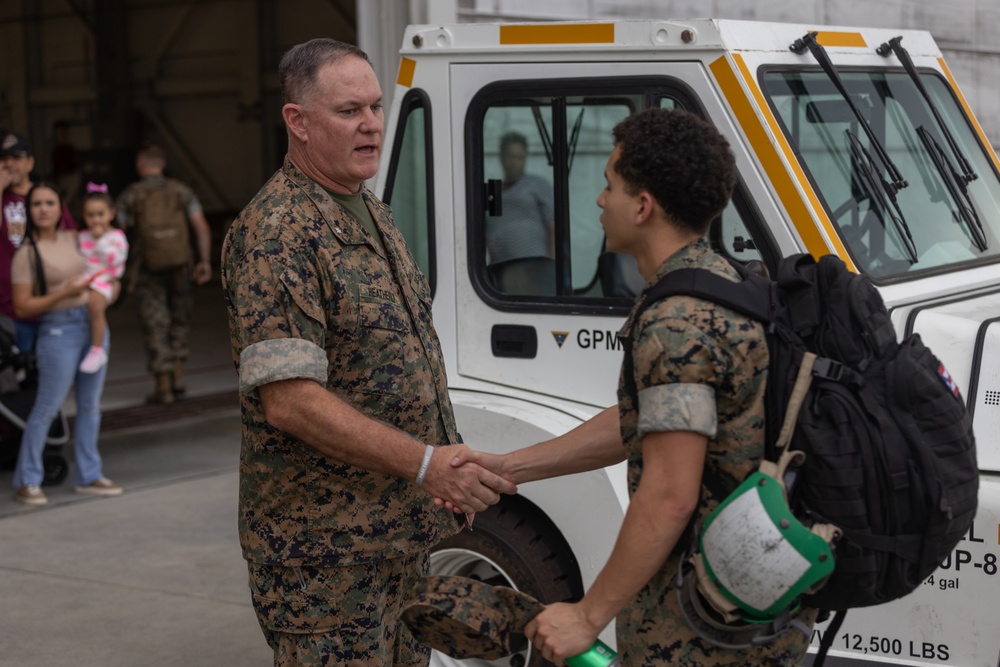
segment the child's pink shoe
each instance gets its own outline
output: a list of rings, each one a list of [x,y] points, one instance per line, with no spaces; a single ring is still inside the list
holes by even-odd
[[[91,346],[88,352],[80,364],[79,370],[84,373],[96,373],[107,363],[107,355],[102,347],[95,346]]]

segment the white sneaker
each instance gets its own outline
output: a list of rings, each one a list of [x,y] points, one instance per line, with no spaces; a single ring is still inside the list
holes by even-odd
[[[122,488],[105,477],[101,477],[88,485],[75,487],[75,493],[104,496],[120,496],[123,492]]]
[[[102,347],[95,346],[91,346],[85,357],[80,363],[79,370],[84,373],[96,373],[107,363],[107,355]]]
[[[25,504],[38,506],[46,504],[48,501],[46,496],[38,485],[29,484],[23,485],[15,492],[15,499],[20,502]]]

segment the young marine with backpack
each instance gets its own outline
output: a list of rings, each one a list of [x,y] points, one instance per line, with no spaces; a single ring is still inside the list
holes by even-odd
[[[877,605],[903,597],[919,586],[947,558],[972,525],[977,506],[979,477],[972,421],[953,379],[916,333],[900,343],[880,295],[867,277],[851,273],[837,256],[794,255],[780,261],[775,281],[738,266],[743,280],[737,284],[697,268],[672,272],[644,292],[636,314],[664,299],[682,295],[706,299],[766,324],[770,357],[766,401],[768,447],[759,472],[740,488],[760,496],[752,500],[767,505],[761,484],[783,487],[770,516],[778,538],[754,554],[745,546],[737,552],[726,548],[733,535],[713,535],[712,524],[732,526],[730,503],[741,502],[739,490],[703,524],[701,538],[679,574],[679,598],[690,623],[710,640],[732,643],[735,636],[758,637],[761,626],[779,632],[781,619],[799,604],[837,613],[823,638],[814,666],[820,666],[849,608]],[[789,581],[787,559],[773,596],[759,594],[770,585],[766,572],[775,562],[776,544],[786,547],[791,559],[804,563],[799,581]],[[728,613],[737,623],[719,620]]]
[[[675,296],[631,313],[620,335],[631,338],[631,371],[619,384],[619,403],[562,436],[501,456],[469,452],[454,459],[453,466],[473,460],[516,483],[593,470],[627,460],[630,502],[610,558],[580,602],[550,604],[526,628],[526,635],[545,658],[559,663],[588,649],[605,626],[615,619],[617,648],[623,666],[665,666],[742,665],[775,667],[799,665],[805,655],[817,610],[802,606],[787,614],[782,631],[768,641],[745,648],[719,645],[700,635],[687,621],[676,591],[676,575],[687,553],[691,523],[698,525],[758,466],[765,452],[765,392],[769,360],[765,328],[750,317],[699,297]],[[727,204],[737,178],[734,159],[724,138],[713,127],[692,114],[676,110],[649,109],[627,118],[614,128],[615,146],[604,171],[607,185],[598,198],[608,250],[634,255],[643,278],[651,284],[672,272],[688,268],[701,268],[735,283],[741,275],[710,247],[705,233]]]
[[[186,390],[182,371],[189,352],[190,320],[193,308],[193,286],[207,283],[212,275],[210,258],[211,246],[210,230],[200,203],[191,188],[177,180],[165,176],[166,154],[160,146],[148,143],[138,151],[135,165],[141,180],[128,186],[117,201],[119,220],[129,236],[132,249],[124,281],[125,292],[136,296],[148,359],[148,367],[155,380],[154,392],[146,399],[148,403],[170,404]],[[193,229],[195,243],[192,249],[191,234]]]
[[[683,148],[698,137],[699,122],[680,112],[647,110],[615,127],[616,147],[606,171],[608,187],[599,200],[609,249],[635,255],[647,284],[620,334],[625,349],[618,410],[609,409],[563,436],[500,457],[472,452],[453,462],[475,461],[518,483],[611,465],[628,453],[631,502],[610,560],[580,604],[551,604],[527,630],[535,645],[549,659],[575,655],[610,619],[609,610],[617,610],[618,649],[625,665],[799,665],[817,612],[836,612],[813,665],[821,665],[848,609],[890,602],[911,593],[936,569],[969,530],[977,508],[978,472],[971,419],[948,371],[915,334],[900,343],[880,295],[867,278],[850,272],[838,257],[798,255],[780,260],[774,281],[716,256],[701,236],[685,236],[673,226],[687,220],[709,182],[726,172],[716,164],[711,177],[698,171],[711,149],[690,157]],[[661,230],[674,229],[673,242],[664,244],[650,228],[646,205],[662,215]],[[684,495],[686,473],[701,487]],[[648,147],[634,149],[637,125]],[[664,429],[680,430],[667,446]],[[664,449],[674,461],[662,469]],[[645,164],[635,153],[653,152]]]

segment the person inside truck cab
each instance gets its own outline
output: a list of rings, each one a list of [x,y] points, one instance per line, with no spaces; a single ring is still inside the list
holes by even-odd
[[[503,455],[465,453],[452,460],[452,466],[474,461],[516,484],[597,469],[627,461],[630,504],[608,561],[580,602],[550,604],[525,627],[525,634],[545,658],[558,664],[585,651],[612,620],[616,621],[617,648],[623,667],[710,666],[794,667],[802,663],[816,611],[802,608],[791,615],[796,625],[769,641],[744,649],[724,648],[703,638],[688,625],[675,590],[677,572],[691,534],[691,518],[699,523],[758,465],[764,452],[764,394],[769,356],[762,325],[715,303],[690,296],[672,296],[653,303],[637,315],[638,301],[620,334],[631,339],[631,363],[624,366],[618,392],[619,402],[564,435]],[[649,284],[682,267],[702,268],[736,281],[736,270],[710,247],[705,233],[727,205],[738,174],[728,143],[715,128],[694,115],[681,110],[649,109],[623,119],[613,130],[615,146],[605,169],[606,186],[597,200],[609,250],[634,256],[642,276]]]
[[[555,294],[554,233],[554,215],[553,190],[550,183],[540,176],[525,172],[528,152],[527,137],[516,132],[507,132],[500,140],[500,162],[503,170],[502,215],[485,217],[485,231],[489,270],[497,289],[507,294],[550,295]]]

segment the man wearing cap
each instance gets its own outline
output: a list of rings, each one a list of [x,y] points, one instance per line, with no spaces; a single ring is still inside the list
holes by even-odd
[[[26,136],[14,133],[4,133],[0,139],[0,189],[2,193],[2,204],[0,208],[0,314],[15,319],[12,300],[10,267],[13,254],[23,240],[27,218],[25,198],[32,185],[30,177],[35,165],[34,154]],[[30,320],[15,320],[16,330],[16,343],[19,349],[26,351],[33,349],[37,331],[37,322]],[[78,227],[64,203],[60,227],[76,231]]]
[[[474,461],[517,483],[591,470],[627,461],[630,504],[608,562],[580,602],[551,604],[526,626],[525,634],[544,657],[557,663],[586,651],[609,622],[616,621],[617,650],[623,667],[710,666],[791,667],[800,665],[810,639],[807,633],[817,612],[806,608],[792,614],[799,626],[769,642],[742,649],[724,648],[703,638],[687,623],[674,584],[694,516],[697,525],[757,467],[764,452],[764,394],[769,357],[762,325],[715,303],[691,296],[670,296],[639,312],[641,296],[618,336],[631,341],[618,390],[619,402],[566,434],[504,456],[463,453],[452,464]],[[651,285],[678,268],[702,268],[736,282],[736,270],[711,248],[705,237],[710,225],[724,210],[738,175],[728,144],[716,129],[689,112],[649,108],[624,120],[613,129],[615,146],[605,169],[606,186],[597,199],[608,250],[634,255],[643,278]]]

